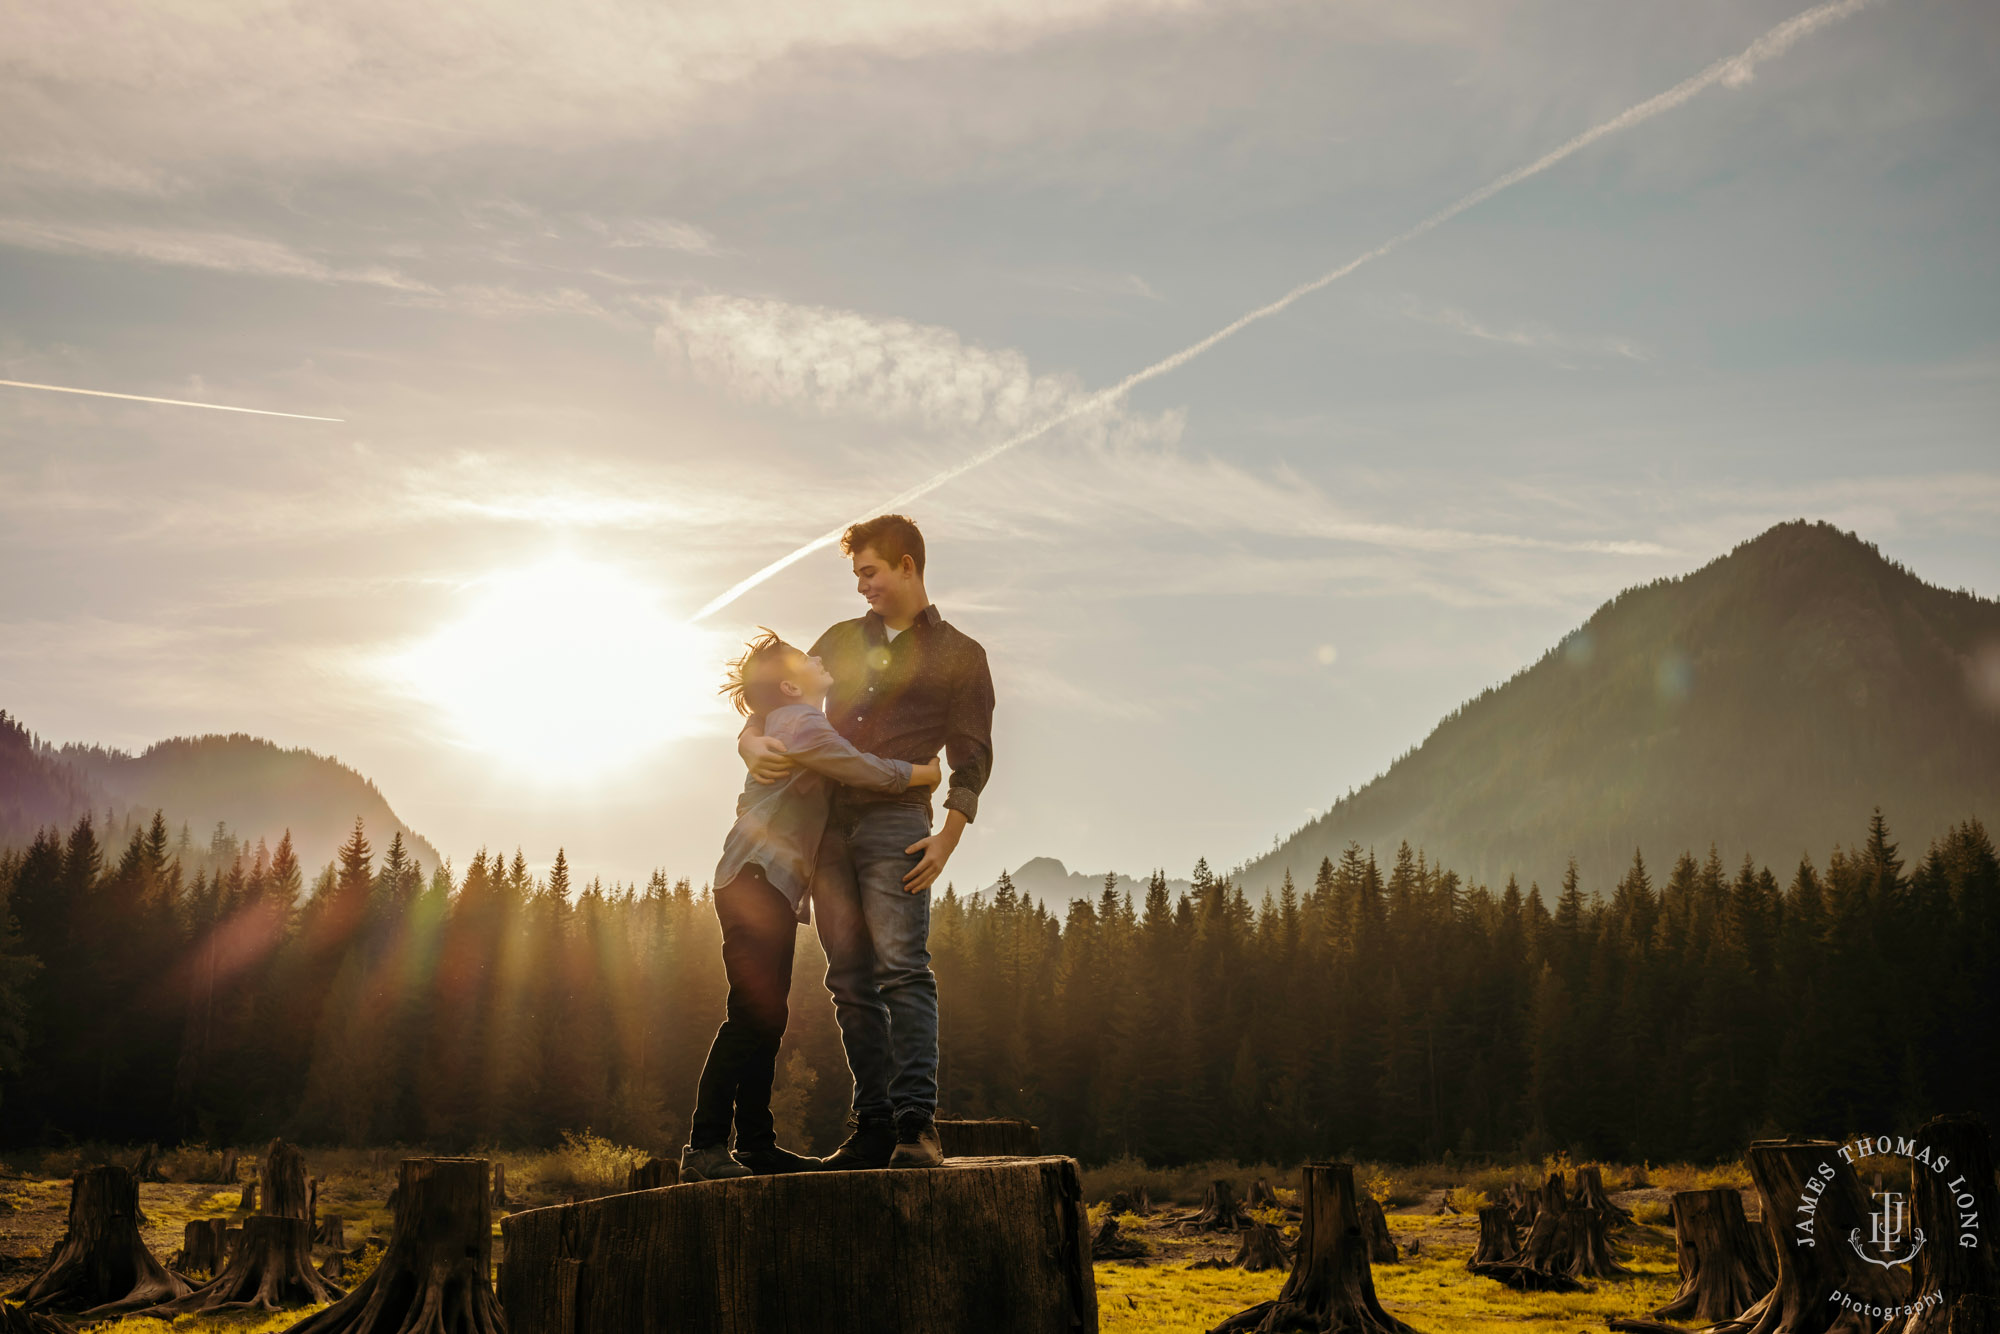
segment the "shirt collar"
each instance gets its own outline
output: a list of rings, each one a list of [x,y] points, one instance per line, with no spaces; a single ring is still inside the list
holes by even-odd
[[[887,641],[887,628],[884,618],[872,608],[862,617],[869,638],[882,641]],[[941,623],[942,617],[935,604],[930,604],[917,614],[912,628],[919,626],[933,628]]]

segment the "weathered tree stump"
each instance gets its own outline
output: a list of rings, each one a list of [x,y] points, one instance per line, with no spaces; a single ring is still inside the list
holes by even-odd
[[[1859,1181],[1834,1142],[1794,1139],[1753,1141],[1746,1160],[1761,1199],[1764,1226],[1776,1259],[1775,1284],[1761,1299],[1738,1316],[1707,1327],[1714,1334],[1873,1334],[1885,1321],[1830,1298],[1838,1291],[1860,1306],[1900,1305],[1908,1289],[1904,1273],[1864,1262],[1847,1243],[1852,1228],[1867,1232],[1869,1210]],[[1807,1191],[1808,1182],[1825,1183],[1816,1193]],[[1801,1202],[1813,1203],[1811,1214],[1802,1212]]]
[[[502,1220],[506,1254],[501,1293],[512,1334],[932,1334],[1036,1334],[1098,1328],[1089,1238],[1076,1163],[1066,1158],[991,1159],[953,1158],[937,1170],[798,1173],[697,1183],[515,1213]]]
[[[1267,1224],[1253,1224],[1239,1232],[1239,1249],[1229,1264],[1233,1267],[1253,1272],[1286,1267],[1290,1262],[1280,1228]]]
[[[194,1219],[185,1224],[182,1250],[175,1259],[173,1267],[184,1275],[200,1274],[205,1277],[212,1277],[222,1269],[226,1253],[227,1220],[223,1218]]]
[[[1245,1205],[1249,1208],[1262,1208],[1277,1207],[1280,1201],[1266,1180],[1258,1177],[1253,1183],[1245,1197]]]
[[[258,1207],[258,1182],[254,1179],[244,1183],[239,1196],[238,1211],[252,1213],[256,1212]]]
[[[292,1327],[286,1334],[506,1334],[507,1324],[491,1285],[491,1215],[488,1160],[473,1158],[415,1158],[402,1161],[398,1189],[398,1204],[390,1244],[371,1275],[340,1301]]]
[[[245,1218],[240,1236],[214,1279],[179,1298],[145,1308],[143,1314],[168,1321],[178,1314],[243,1310],[279,1311],[318,1304],[339,1298],[344,1290],[318,1273],[312,1259],[311,1192],[301,1151],[275,1138],[267,1149],[260,1174],[266,1189],[267,1211]]]
[[[679,1184],[679,1165],[676,1160],[655,1158],[629,1169],[626,1187],[628,1192],[675,1186]]]
[[[219,1178],[222,1183],[233,1184],[238,1180],[238,1150],[232,1147],[226,1150],[223,1155]]]
[[[495,1207],[502,1207],[508,1203],[506,1189],[504,1160],[495,1160],[493,1167],[493,1187],[492,1202]]]
[[[1532,1226],[1539,1207],[1539,1195],[1530,1191],[1524,1183],[1517,1180],[1511,1184],[1507,1201],[1513,1212],[1516,1226],[1520,1228],[1528,1228]]]
[[[1386,1220],[1386,1214],[1382,1204],[1364,1191],[1359,1200],[1361,1220],[1368,1239],[1370,1259],[1374,1263],[1397,1263],[1401,1257]]]
[[[1476,1275],[1492,1279],[1518,1291],[1563,1293],[1583,1290],[1585,1285],[1565,1274],[1548,1272],[1517,1261],[1503,1262],[1470,1262],[1467,1268]]]
[[[157,1144],[148,1144],[142,1151],[137,1160],[133,1169],[133,1175],[139,1182],[161,1182],[166,1179],[158,1165],[159,1150]]]
[[[1122,1234],[1114,1213],[1107,1213],[1106,1217],[1093,1236],[1091,1242],[1092,1261],[1137,1258],[1147,1253],[1145,1247],[1135,1240]]]
[[[1610,1241],[1610,1218],[1594,1208],[1575,1203],[1559,1173],[1552,1173],[1544,1184],[1537,1206],[1535,1218],[1519,1259],[1529,1268],[1574,1279],[1631,1277],[1631,1273],[1615,1260]]]
[[[975,1120],[935,1120],[942,1151],[946,1157],[1032,1157],[1041,1153],[1038,1127],[1023,1119],[996,1118]]]
[[[54,1317],[13,1306],[0,1301],[0,1334],[72,1334],[69,1326]]]
[[[1571,1201],[1573,1205],[1596,1209],[1610,1219],[1620,1223],[1632,1222],[1631,1213],[1611,1200],[1603,1184],[1601,1168],[1595,1165],[1577,1167]]]
[[[1935,1117],[1922,1128],[1916,1143],[1931,1150],[1931,1162],[1946,1161],[1945,1171],[1937,1171],[1922,1163],[1915,1164],[1909,1211],[1911,1228],[1921,1230],[1928,1242],[1910,1263],[1910,1292],[1918,1297],[1937,1292],[1939,1301],[1889,1321],[1884,1334],[1945,1334],[1993,1315],[1993,1303],[2000,1300],[2000,1267],[1989,1232],[1992,1220],[2000,1217],[2000,1192],[1996,1192],[1993,1159],[1987,1127],[1979,1118],[1967,1114]],[[1974,1245],[1962,1244],[1970,1236]]]
[[[1467,1266],[1515,1261],[1520,1252],[1520,1241],[1511,1210],[1504,1204],[1482,1207],[1478,1212],[1480,1231],[1479,1243]]]
[[[1296,1262],[1277,1298],[1251,1307],[1217,1325],[1211,1334],[1238,1330],[1320,1332],[1347,1334],[1416,1334],[1411,1328],[1382,1309],[1374,1289],[1351,1163],[1311,1163],[1302,1168],[1301,1200],[1302,1220]]]
[[[30,1311],[79,1311],[91,1314],[113,1314],[187,1293],[190,1285],[158,1263],[139,1232],[138,1184],[130,1171],[116,1164],[81,1170],[72,1177],[66,1232],[41,1272],[27,1284],[9,1294]]]
[[[1129,1213],[1142,1217],[1149,1216],[1153,1210],[1149,1192],[1144,1186],[1131,1191],[1114,1193],[1109,1202],[1110,1211],[1114,1214]]]
[[[1235,1232],[1250,1221],[1242,1211],[1233,1183],[1226,1179],[1216,1179],[1207,1187],[1201,1208],[1185,1219],[1185,1227],[1195,1231]]]
[[[1705,1324],[1729,1319],[1745,1311],[1771,1289],[1774,1279],[1757,1231],[1749,1224],[1738,1190],[1724,1188],[1676,1192],[1671,1201],[1681,1285],[1672,1300],[1649,1313],[1657,1320],[1697,1320]]]
[[[323,1278],[336,1281],[344,1277],[346,1244],[344,1238],[344,1219],[337,1215],[328,1215],[321,1226],[318,1241],[329,1249],[327,1257],[320,1265],[319,1272]]]

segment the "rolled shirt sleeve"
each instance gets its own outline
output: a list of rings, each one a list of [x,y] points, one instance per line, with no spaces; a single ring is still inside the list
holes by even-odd
[[[960,811],[969,823],[976,819],[979,796],[990,777],[993,755],[991,722],[996,695],[984,650],[973,644],[974,656],[954,682],[949,703],[945,749],[950,768],[949,791],[943,802],[944,809]]]

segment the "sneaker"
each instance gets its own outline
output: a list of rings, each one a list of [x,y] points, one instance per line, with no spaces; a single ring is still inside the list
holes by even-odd
[[[931,1114],[913,1111],[899,1117],[896,1124],[897,1142],[889,1162],[890,1168],[926,1168],[941,1167],[944,1160],[939,1135]]]
[[[719,1145],[701,1149],[690,1146],[684,1148],[680,1164],[680,1181],[686,1183],[753,1176],[752,1170],[738,1162],[726,1147]]]
[[[775,1145],[758,1149],[738,1149],[735,1154],[736,1161],[757,1175],[770,1175],[819,1170],[822,1165],[822,1160],[796,1154]]]
[[[892,1122],[885,1118],[867,1118],[854,1123],[854,1128],[844,1143],[833,1154],[820,1161],[820,1170],[872,1170],[886,1167],[896,1147],[896,1133]]]

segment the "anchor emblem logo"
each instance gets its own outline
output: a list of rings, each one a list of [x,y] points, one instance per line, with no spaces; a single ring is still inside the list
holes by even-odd
[[[1855,1252],[1864,1262],[1887,1269],[1907,1264],[1922,1248],[1926,1240],[1922,1229],[1910,1229],[1914,1241],[1907,1253],[1899,1256],[1892,1254],[1903,1242],[1908,1220],[1906,1196],[1899,1191],[1871,1191],[1871,1198],[1880,1202],[1880,1207],[1869,1215],[1871,1222],[1871,1234],[1868,1245],[1889,1258],[1877,1258],[1864,1249],[1859,1227],[1851,1228],[1849,1240]]]

